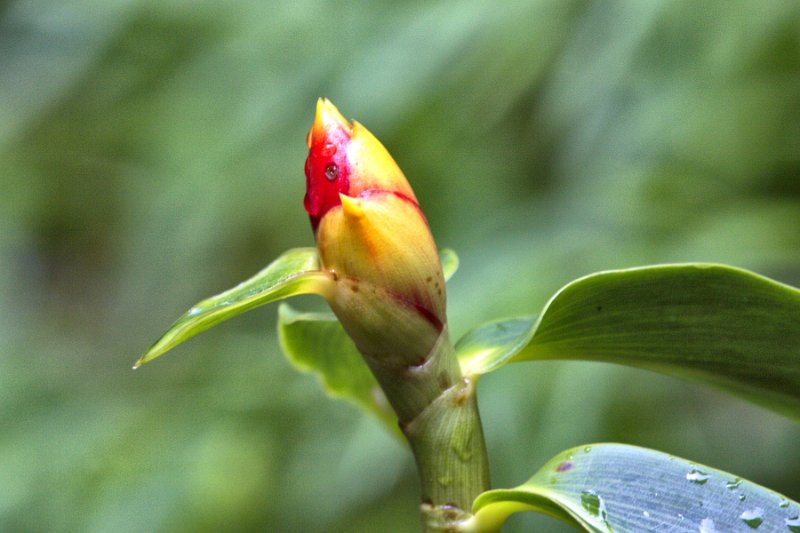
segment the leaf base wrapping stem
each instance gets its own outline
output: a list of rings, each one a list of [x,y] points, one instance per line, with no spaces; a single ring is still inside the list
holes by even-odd
[[[429,532],[459,531],[463,523],[471,517],[472,502],[481,493],[489,488],[489,466],[477,402],[475,382],[462,376],[445,328],[424,364],[414,366],[405,366],[386,363],[387,359],[378,360],[368,357],[364,357],[398,415],[399,424],[413,451],[421,482],[422,502],[421,509],[424,528]]]

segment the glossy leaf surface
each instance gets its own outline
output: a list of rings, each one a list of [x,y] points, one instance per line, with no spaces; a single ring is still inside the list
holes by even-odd
[[[318,270],[319,266],[317,252],[312,248],[300,248],[287,251],[273,262],[254,276],[233,288],[198,303],[177,320],[162,337],[153,344],[135,364],[135,368],[154,359],[197,334],[221,322],[258,306],[299,294],[320,293],[330,281],[329,275]]]
[[[510,514],[520,511],[539,511],[591,532],[616,533],[651,531],[661,531],[702,533],[748,531],[789,533],[800,530],[800,504],[770,490],[727,473],[652,450],[620,444],[599,444],[571,449],[553,458],[526,483],[516,488],[486,491],[476,499],[473,510],[476,514],[472,531],[488,532],[497,531]]]
[[[712,385],[766,406],[793,418],[800,418],[800,291],[747,271],[722,265],[689,264],[657,266],[597,273],[577,280],[564,287],[550,300],[537,321],[532,317],[517,318],[481,326],[466,335],[457,345],[462,366],[475,374],[491,371],[508,362],[550,359],[567,359],[609,362],[647,369]]]

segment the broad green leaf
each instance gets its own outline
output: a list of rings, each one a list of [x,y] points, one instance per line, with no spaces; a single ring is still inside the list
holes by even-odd
[[[775,532],[787,533],[800,532],[800,504],[770,490],[727,473],[659,452],[633,446],[616,444],[597,444],[568,450],[551,459],[527,483],[512,489],[490,490],[478,496],[473,505],[474,519],[468,530],[481,533],[498,531],[503,522],[510,514],[520,511],[534,511],[544,513],[591,532],[616,533],[654,531],[717,533],[756,530],[760,533]]]
[[[547,305],[536,322],[531,316],[499,322],[477,328],[458,343],[461,364],[475,374],[488,372],[508,362],[551,359],[573,359],[612,362],[651,370],[712,385],[766,406],[793,418],[800,418],[800,291],[747,271],[722,265],[688,264],[657,266],[597,273],[572,282],[560,290]]]
[[[319,270],[318,254],[314,248],[297,248],[286,252],[253,277],[222,293],[199,302],[176,321],[163,336],[154,343],[135,364],[134,369],[154,359],[197,334],[225,320],[258,306],[299,294],[321,293],[330,281],[329,275]]]
[[[288,360],[301,371],[316,374],[328,395],[348,400],[357,406],[374,415],[393,433],[400,437],[397,422],[397,418],[387,401],[383,392],[351,340],[333,314],[327,313],[309,313],[299,312],[287,304],[282,304],[279,309],[278,329],[281,346]]]

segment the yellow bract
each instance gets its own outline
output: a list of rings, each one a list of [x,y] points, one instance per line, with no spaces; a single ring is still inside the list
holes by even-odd
[[[395,161],[383,145],[372,133],[359,123],[354,120],[353,124],[351,141],[347,149],[350,170],[348,191],[351,196],[356,196],[365,191],[375,190],[400,193],[417,203],[416,198],[407,180]]]
[[[367,282],[380,287],[412,305],[419,306],[433,314],[440,323],[446,323],[444,282],[437,250],[424,217],[414,202],[390,192],[378,192],[362,197],[341,196],[341,206],[330,210],[322,220],[317,236],[317,243],[323,268],[333,271],[339,276]]]

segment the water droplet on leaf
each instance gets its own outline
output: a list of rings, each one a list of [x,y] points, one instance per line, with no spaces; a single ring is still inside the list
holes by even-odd
[[[800,516],[796,516],[794,517],[785,519],[785,524],[789,530],[793,533],[800,533]]]
[[[601,497],[593,490],[585,490],[581,492],[581,503],[584,509],[594,516],[599,516],[601,507],[603,504]]]
[[[702,485],[706,483],[709,478],[708,474],[697,469],[693,469],[688,473],[686,475],[686,479],[691,482]]]
[[[581,492],[581,503],[584,509],[589,512],[593,516],[598,517],[605,526],[611,531],[611,529],[607,521],[607,512],[604,500],[602,498],[595,490],[585,490]]]
[[[745,511],[740,515],[740,519],[752,529],[757,529],[763,522],[763,509],[759,508],[754,508],[756,509]]]
[[[710,518],[706,518],[701,521],[699,529],[699,533],[717,533],[714,522]]]
[[[726,488],[730,490],[733,490],[738,489],[741,484],[741,480],[740,478],[736,478],[735,480],[727,482],[726,484]]]

